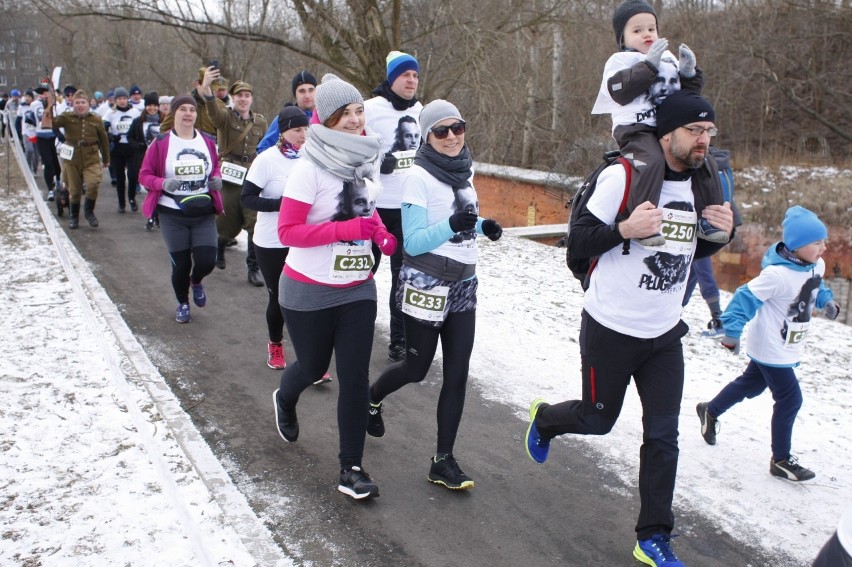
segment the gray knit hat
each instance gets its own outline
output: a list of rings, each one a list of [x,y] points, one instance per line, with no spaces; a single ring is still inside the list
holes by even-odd
[[[328,119],[335,111],[352,103],[363,103],[364,99],[358,90],[352,85],[342,80],[335,75],[329,73],[323,76],[322,81],[316,88],[315,102],[317,117],[321,123]]]
[[[129,93],[127,89],[123,87],[117,87],[114,91],[114,98],[125,97],[129,97]]]
[[[422,136],[424,143],[430,130],[436,123],[448,118],[455,118],[464,122],[458,109],[451,103],[442,99],[436,99],[427,104],[421,111],[419,118]]]
[[[656,21],[657,16],[655,10],[649,3],[644,0],[624,0],[615,10],[613,16],[612,21],[618,47],[619,51],[623,48],[622,44],[624,29],[631,17],[640,13],[648,13],[654,16]]]

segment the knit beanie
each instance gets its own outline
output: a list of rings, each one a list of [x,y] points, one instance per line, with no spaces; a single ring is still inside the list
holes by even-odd
[[[436,123],[448,118],[455,118],[460,121],[464,122],[458,109],[451,103],[442,99],[437,99],[427,104],[421,111],[419,118],[422,137],[424,143],[430,130]]]
[[[130,96],[131,95],[138,94],[142,94],[142,90],[141,89],[138,85],[134,84],[135,85],[132,85],[129,91]]]
[[[72,97],[74,94],[78,89],[74,86],[70,84],[66,84],[62,91],[64,96],[68,97]]]
[[[182,105],[186,104],[190,104],[197,108],[197,102],[194,97],[190,94],[181,94],[174,97],[171,102],[171,110],[172,114]]]
[[[620,51],[623,47],[622,43],[624,30],[630,18],[637,14],[644,13],[652,14],[656,21],[657,16],[653,7],[644,0],[625,0],[614,10],[612,21],[618,48]]]
[[[827,239],[828,233],[826,226],[821,222],[815,213],[803,207],[797,205],[789,208],[786,212],[782,225],[783,241],[788,249],[794,250],[817,241]]]
[[[149,92],[144,95],[143,100],[145,106],[152,105],[159,105],[159,97],[158,93],[154,92]]]
[[[129,97],[129,94],[126,88],[122,87],[117,87],[113,92],[113,94],[114,98],[125,97]]]
[[[709,100],[693,91],[679,90],[667,96],[659,105],[656,110],[657,132],[657,137],[660,138],[680,127],[694,122],[715,121],[715,112]]]
[[[308,70],[303,70],[293,76],[291,84],[291,88],[293,96],[295,99],[297,89],[300,85],[305,84],[310,84],[316,87],[318,83],[314,75],[307,71]]]
[[[352,103],[364,103],[363,98],[359,91],[352,85],[342,80],[335,75],[330,73],[323,76],[322,81],[316,88],[315,102],[318,118],[321,123],[328,119],[335,111]]]
[[[419,65],[416,59],[411,55],[398,51],[392,51],[387,55],[386,62],[386,69],[388,84],[392,85],[399,76],[405,72],[411,70],[419,72]]]
[[[278,120],[279,132],[282,133],[290,129],[301,127],[307,127],[309,123],[309,120],[306,114],[299,108],[295,106],[287,106],[278,114]]]

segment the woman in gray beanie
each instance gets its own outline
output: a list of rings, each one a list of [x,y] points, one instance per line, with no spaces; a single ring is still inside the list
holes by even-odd
[[[382,402],[389,395],[408,384],[422,381],[430,369],[440,338],[443,354],[443,381],[437,408],[437,448],[431,462],[428,480],[453,490],[472,489],[475,482],[462,471],[452,452],[463,411],[470,358],[474,342],[476,297],[478,284],[476,273],[478,233],[496,242],[503,233],[497,221],[478,217],[478,200],[473,183],[472,157],[465,143],[466,123],[455,106],[444,100],[435,100],[425,106],[419,115],[423,142],[417,152],[414,164],[403,183],[402,216],[404,255],[397,287],[396,300],[403,315],[407,351],[404,360],[388,368],[371,387],[368,434],[381,438],[385,430],[382,414]]]
[[[377,293],[371,270],[373,265],[372,242],[376,243],[385,254],[392,254],[397,241],[386,229],[374,208],[375,197],[379,190],[380,140],[365,130],[363,98],[356,88],[328,73],[316,90],[316,118],[321,122],[310,125],[303,153],[291,172],[283,192],[277,227],[280,244],[290,247],[279,283],[279,301],[297,360],[285,368],[273,397],[278,432],[285,441],[296,442],[300,429],[296,408],[300,393],[324,375],[334,353],[339,383],[337,411],[340,471],[338,491],[358,500],[379,496],[379,489],[362,466],[368,411],[368,377],[377,308]],[[360,210],[360,217],[351,213]]]

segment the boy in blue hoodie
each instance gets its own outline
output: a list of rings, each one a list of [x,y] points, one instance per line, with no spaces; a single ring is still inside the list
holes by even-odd
[[[770,246],[762,261],[762,271],[757,277],[739,288],[721,318],[726,333],[721,344],[737,355],[743,328],[754,317],[745,354],[751,359],[743,374],[727,385],[709,402],[697,404],[702,436],[708,444],[715,445],[718,431],[718,418],[726,411],[746,398],[755,398],[768,387],[775,401],[771,425],[772,453],[769,472],[775,476],[792,481],[802,481],[814,478],[816,474],[799,464],[790,453],[793,423],[802,403],[802,393],[793,368],[798,366],[814,306],[822,308],[829,319],[836,319],[841,309],[824,283],[825,264],[821,257],[826,248],[827,229],[814,213],[800,206],[793,206],[787,210],[782,226],[783,240]]]

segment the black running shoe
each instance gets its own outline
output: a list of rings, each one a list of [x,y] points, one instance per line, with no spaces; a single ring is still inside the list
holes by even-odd
[[[452,454],[448,454],[440,458],[432,457],[430,471],[428,477],[429,481],[446,487],[453,490],[462,490],[469,489],[474,487],[474,481],[463,472]]]
[[[349,469],[345,469],[341,470],[339,487],[338,485],[338,491],[351,497],[358,500],[374,497],[379,497],[379,488],[371,479],[367,473],[359,466],[353,466]]]
[[[717,419],[709,414],[707,410],[709,403],[704,402],[697,404],[696,409],[701,425],[701,433],[706,443],[710,445],[716,445],[716,436],[719,430],[719,423]]]
[[[385,433],[385,428],[382,415],[382,403],[374,404],[370,401],[367,428],[367,432],[370,436],[377,437],[382,437]]]
[[[299,433],[299,426],[295,408],[287,410],[278,397],[279,389],[276,389],[273,395],[273,401],[275,410],[276,426],[280,436],[287,442],[294,442],[298,439]]]
[[[394,343],[389,346],[388,353],[388,357],[391,361],[398,362],[405,360],[405,352],[406,348],[404,343]]]
[[[814,472],[800,465],[796,457],[790,454],[787,459],[779,461],[770,460],[770,473],[774,476],[797,482],[812,479],[816,476]]]
[[[698,230],[698,237],[711,242],[723,244],[728,242],[730,238],[729,234],[723,230],[715,227],[709,223],[706,219],[702,218],[697,222]]]

